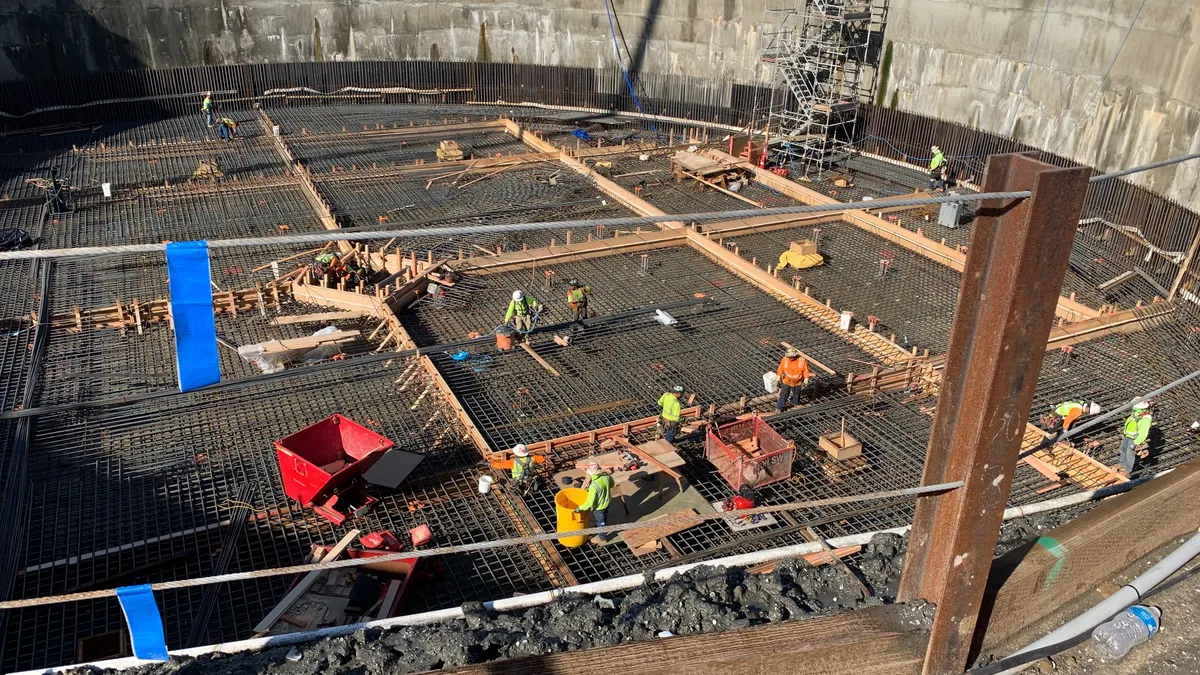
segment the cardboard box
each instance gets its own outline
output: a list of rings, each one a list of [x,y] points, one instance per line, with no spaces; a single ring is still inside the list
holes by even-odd
[[[799,255],[806,255],[817,254],[818,252],[816,243],[810,240],[803,239],[805,240],[790,241],[790,251]]]
[[[819,439],[819,447],[828,453],[834,460],[843,460],[855,458],[862,454],[862,444],[851,435],[841,431],[836,431],[823,435]]]

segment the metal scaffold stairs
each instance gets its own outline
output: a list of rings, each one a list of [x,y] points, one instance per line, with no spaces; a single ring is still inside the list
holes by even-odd
[[[805,176],[817,178],[848,151],[855,138],[859,101],[869,98],[874,88],[882,34],[888,7],[887,0],[797,0],[794,7],[768,10],[777,15],[774,31],[767,34],[769,44],[761,60],[776,65],[776,77],[787,91],[782,101],[772,107],[768,125],[782,160],[803,170]]]

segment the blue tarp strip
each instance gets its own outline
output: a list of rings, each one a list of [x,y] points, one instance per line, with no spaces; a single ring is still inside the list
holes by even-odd
[[[129,628],[134,655],[141,659],[165,661],[169,658],[162,621],[150,584],[136,586],[118,587],[116,592]]]
[[[178,378],[181,392],[219,382],[220,374],[207,242],[202,241],[168,243],[166,249],[171,311],[173,319]]]

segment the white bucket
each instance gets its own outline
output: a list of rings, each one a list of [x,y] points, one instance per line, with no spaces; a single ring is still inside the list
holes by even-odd
[[[490,490],[493,480],[492,476],[484,475],[479,478],[478,485],[478,491],[482,494],[487,494]]]
[[[111,183],[106,182],[101,185],[104,198],[112,198],[112,187]]]
[[[853,319],[853,312],[847,311],[843,311],[840,315],[839,328],[844,331],[850,331]]]
[[[273,124],[272,129],[273,134],[277,137],[281,135],[281,130],[279,125],[274,125]]]
[[[763,383],[766,393],[771,394],[777,393],[779,389],[779,378],[775,372],[768,372],[763,374]]]

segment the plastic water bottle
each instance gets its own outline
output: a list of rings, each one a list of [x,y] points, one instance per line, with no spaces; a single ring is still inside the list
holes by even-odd
[[[1159,630],[1161,612],[1158,608],[1141,605],[1135,605],[1116,616],[1110,621],[1095,628],[1092,634],[1093,640],[1093,652],[1103,661],[1115,661],[1121,658],[1134,647],[1150,638]]]

